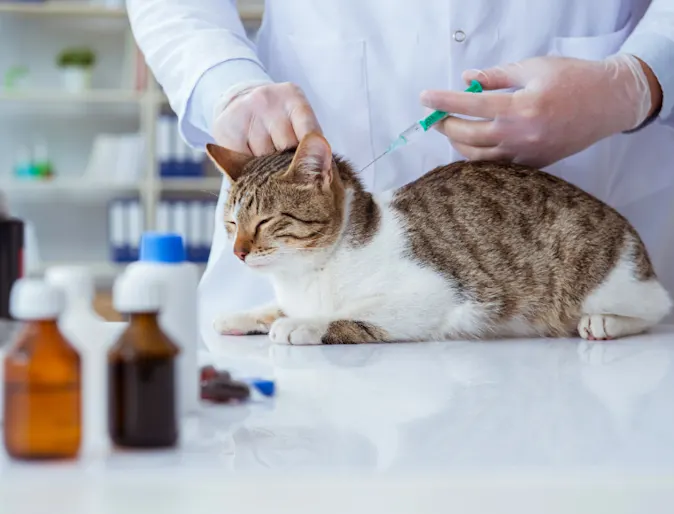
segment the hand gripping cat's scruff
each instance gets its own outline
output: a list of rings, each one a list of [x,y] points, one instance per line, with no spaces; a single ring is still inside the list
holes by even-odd
[[[459,162],[435,169],[391,194],[372,195],[364,190],[348,162],[334,155],[323,136],[309,133],[296,149],[261,157],[251,157],[210,144],[208,154],[232,184],[223,215],[234,253],[249,267],[269,275],[274,287],[277,303],[249,312],[222,316],[215,320],[215,329],[223,334],[268,333],[273,342],[297,345],[533,336],[580,336],[587,339],[610,339],[643,332],[666,316],[672,305],[668,294],[656,278],[646,250],[634,228],[612,208],[565,181],[535,169],[519,165],[484,162]]]

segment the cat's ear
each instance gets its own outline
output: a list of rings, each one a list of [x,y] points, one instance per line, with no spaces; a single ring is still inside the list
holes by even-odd
[[[286,174],[286,177],[296,181],[320,185],[327,188],[332,182],[333,178],[333,160],[331,147],[325,138],[320,134],[315,131],[306,135],[299,144],[292,162]]]
[[[232,183],[237,181],[243,173],[244,168],[247,163],[254,158],[253,156],[230,150],[215,144],[208,143],[206,146],[207,154],[217,167]]]

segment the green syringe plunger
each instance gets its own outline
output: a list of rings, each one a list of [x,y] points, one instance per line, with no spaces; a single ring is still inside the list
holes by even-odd
[[[419,123],[425,131],[429,130],[434,124],[440,121],[449,115],[449,113],[440,110],[436,110],[423,119],[419,121]],[[481,85],[477,80],[473,80],[470,85],[464,92],[476,93],[480,93],[484,90]]]

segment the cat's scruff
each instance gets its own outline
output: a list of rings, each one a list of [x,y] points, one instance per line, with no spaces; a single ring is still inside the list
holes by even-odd
[[[608,339],[639,333],[658,323],[671,309],[670,297],[657,280],[645,248],[636,231],[615,210],[567,182],[546,173],[520,165],[483,162],[460,162],[437,168],[395,192],[378,195],[367,194],[347,161],[333,155],[327,141],[319,134],[309,134],[296,149],[254,158],[209,144],[209,156],[232,183],[223,218],[236,255],[248,266],[270,275],[276,295],[276,303],[251,312],[224,315],[215,321],[215,329],[224,334],[268,333],[274,342],[294,344],[347,343],[525,336],[580,336],[590,339]]]

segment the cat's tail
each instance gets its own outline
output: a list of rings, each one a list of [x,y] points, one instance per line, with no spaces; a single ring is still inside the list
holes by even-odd
[[[643,243],[635,232],[631,230],[628,234],[620,257],[616,265],[603,281],[585,300],[582,307],[582,316],[578,326],[579,335],[588,339],[611,339],[643,332],[663,320],[672,310],[672,301],[668,292],[657,279],[646,249]]]

